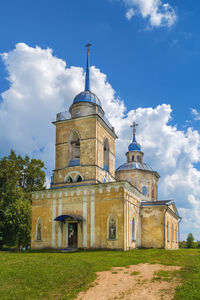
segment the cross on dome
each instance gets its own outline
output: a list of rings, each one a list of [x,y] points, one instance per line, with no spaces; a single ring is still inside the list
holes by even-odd
[[[136,132],[136,127],[139,125],[134,121],[132,125],[129,127],[133,128],[133,138],[135,138]]]
[[[130,127],[132,128],[133,132],[133,139],[131,143],[128,147],[128,150],[131,151],[141,151],[141,147],[139,143],[137,143],[136,139],[135,135],[136,137],[136,129],[138,125],[135,121],[134,121],[132,125]]]

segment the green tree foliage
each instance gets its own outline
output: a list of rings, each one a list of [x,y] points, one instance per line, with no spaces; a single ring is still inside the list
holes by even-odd
[[[192,248],[193,246],[194,237],[193,237],[192,233],[189,233],[187,237],[187,248]]]
[[[44,189],[45,177],[44,164],[41,160],[31,159],[27,156],[23,159],[19,154],[18,157],[12,149],[10,155],[1,159],[0,160],[0,247],[4,244],[10,246],[18,246],[30,244],[31,218],[31,192],[34,191]]]

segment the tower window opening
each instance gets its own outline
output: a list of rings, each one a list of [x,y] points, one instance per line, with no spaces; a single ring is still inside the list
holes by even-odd
[[[109,171],[109,143],[107,137],[104,142],[104,170]]]
[[[82,180],[82,178],[79,174],[77,177],[76,175],[75,182],[81,182]]]
[[[74,131],[70,134],[69,143],[69,165],[73,166],[81,164],[80,163],[80,139],[78,133],[75,131]]]
[[[132,161],[134,161],[134,155],[132,155]]]
[[[137,161],[140,162],[140,156],[138,154],[137,159]]]
[[[72,177],[69,175],[66,180],[67,183],[72,183],[73,181]]]

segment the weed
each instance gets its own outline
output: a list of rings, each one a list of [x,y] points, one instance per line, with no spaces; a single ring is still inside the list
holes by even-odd
[[[140,274],[140,272],[134,271],[129,274],[133,276]]]

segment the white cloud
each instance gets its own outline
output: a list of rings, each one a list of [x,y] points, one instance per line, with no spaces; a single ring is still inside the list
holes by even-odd
[[[135,12],[133,8],[129,8],[128,10],[127,8],[126,14],[126,18],[129,20],[133,19],[132,18],[135,14]]]
[[[163,1],[159,0],[123,0],[123,1],[128,8],[126,13],[126,17],[127,17],[129,21],[133,16],[137,14],[141,14],[143,18],[147,18],[150,25],[150,27],[171,27],[175,22],[177,18],[176,14],[174,10],[170,5],[169,3],[163,3]]]
[[[67,110],[71,104],[75,95],[84,89],[84,70],[79,67],[67,67],[64,61],[55,57],[50,49],[32,48],[25,44],[19,43],[14,50],[2,55],[8,74],[8,79],[10,83],[10,88],[2,94],[2,102],[0,102],[0,129],[1,156],[9,153],[11,147],[21,153],[40,158],[45,161],[49,175],[54,166],[54,152],[55,128],[51,123],[56,117],[56,113]],[[145,154],[144,159],[151,167],[159,172],[161,176],[159,188],[160,199],[174,199],[183,218],[181,229],[184,234],[192,231],[196,238],[200,238],[199,232],[200,226],[200,172],[195,165],[200,162],[200,135],[196,130],[189,128],[185,131],[178,130],[175,126],[170,125],[172,109],[169,105],[163,104],[153,108],[139,108],[125,113],[124,103],[116,97],[114,89],[107,81],[106,75],[94,66],[91,69],[91,84],[92,90],[100,99],[109,121],[115,126],[119,138],[116,144],[117,166],[125,161],[125,153],[132,137],[130,126],[134,119],[139,123],[138,134],[138,139]]]
[[[200,111],[199,113],[196,109],[192,108],[191,111],[192,116],[193,114],[194,120],[200,120]]]

